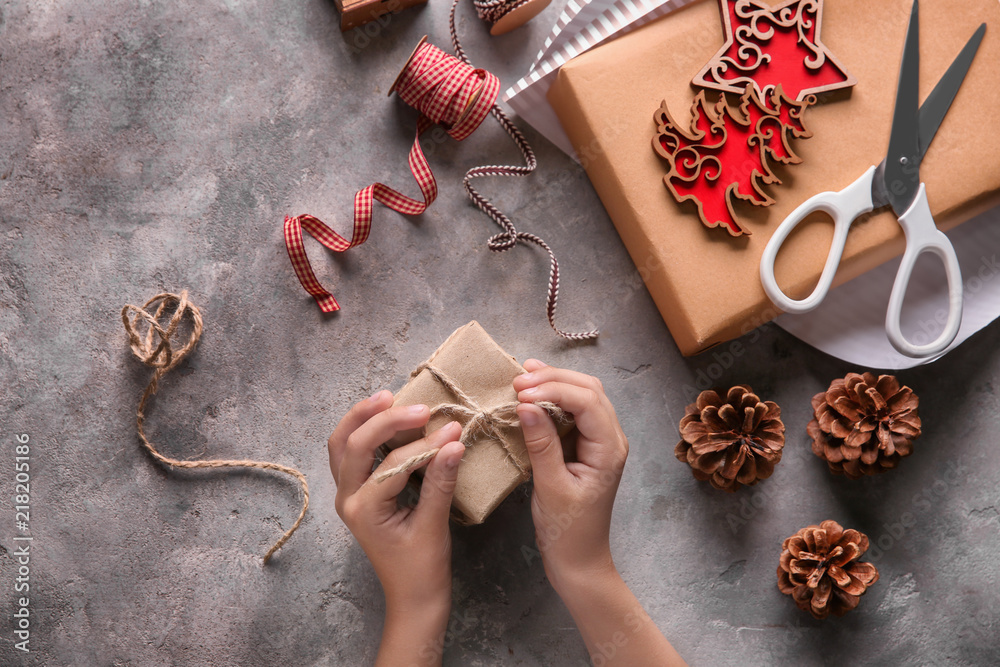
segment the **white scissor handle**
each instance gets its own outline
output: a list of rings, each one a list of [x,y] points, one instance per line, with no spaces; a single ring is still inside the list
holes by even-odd
[[[801,314],[815,309],[826,296],[831,287],[845,247],[849,230],[855,219],[873,209],[872,188],[876,168],[872,167],[852,184],[838,192],[825,192],[814,196],[803,203],[785,219],[772,236],[763,253],[760,266],[760,276],[765,291],[773,303],[785,312]],[[817,285],[809,296],[800,300],[795,300],[787,296],[777,283],[775,276],[775,265],[777,254],[791,232],[810,215],[818,210],[831,216],[835,225],[834,236],[829,255]]]
[[[960,267],[954,248],[947,236],[936,228],[928,203],[925,186],[921,183],[916,199],[910,207],[898,220],[906,236],[906,249],[891,292],[886,319],[886,329],[889,340],[900,353],[915,358],[925,358],[939,355],[947,349],[957,336],[963,316],[963,286]],[[949,290],[949,315],[943,331],[935,341],[922,345],[915,345],[903,337],[900,323],[902,307],[913,269],[919,257],[926,252],[934,253],[943,261]]]

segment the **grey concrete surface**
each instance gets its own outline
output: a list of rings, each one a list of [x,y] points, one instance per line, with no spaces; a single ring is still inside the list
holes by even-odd
[[[541,166],[535,176],[483,185],[523,228],[548,238],[565,266],[559,320],[565,328],[602,327],[598,345],[566,346],[548,330],[541,308],[547,265],[537,248],[492,255],[483,243],[496,229],[463,196],[460,177],[473,164],[518,158],[507,137],[491,122],[462,144],[449,140],[427,146],[442,195],[426,214],[415,221],[378,208],[370,243],[339,258],[308,242],[320,278],[334,285],[344,311],[323,317],[297,284],[285,257],[280,224],[284,214],[311,212],[347,232],[353,192],[376,179],[413,191],[405,163],[416,116],[386,89],[421,34],[447,46],[447,3],[439,0],[342,36],[332,0],[25,1],[0,2],[0,490],[0,665],[365,665],[373,661],[383,612],[382,592],[364,555],[335,514],[324,441],[347,406],[381,387],[394,388],[454,328],[475,317],[513,354],[587,371],[604,380],[633,447],[616,506],[612,546],[620,569],[657,623],[692,665],[990,665],[1000,663],[999,327],[990,327],[939,363],[901,375],[920,395],[925,431],[912,457],[891,475],[853,482],[832,477],[808,451],[809,397],[851,367],[821,355],[771,325],[743,340],[744,352],[727,359],[727,347],[689,360],[681,358],[583,171],[529,129]],[[514,494],[485,526],[454,529],[455,628],[444,659],[446,665],[583,665],[588,657],[571,619],[531,554],[533,535],[526,487]],[[163,290],[183,289],[203,308],[207,328],[197,352],[165,381],[150,416],[150,434],[166,453],[180,457],[253,457],[296,465],[309,476],[313,502],[303,527],[265,569],[259,557],[298,513],[295,484],[272,474],[164,471],[139,449],[134,408],[149,373],[128,351],[117,311]],[[719,371],[721,384],[746,383],[782,406],[789,435],[784,461],[766,484],[730,496],[697,482],[673,456],[677,424],[701,374]],[[877,543],[881,579],[849,617],[819,622],[799,611],[775,587],[781,539],[827,517],[864,531]],[[13,649],[14,594],[14,435],[29,434],[31,472],[30,655]],[[523,30],[495,39],[464,5],[460,28],[472,57],[510,84],[525,71],[563,3],[559,1]]]

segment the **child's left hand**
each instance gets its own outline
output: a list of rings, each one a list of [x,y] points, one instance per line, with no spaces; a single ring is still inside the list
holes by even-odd
[[[417,506],[413,509],[397,507],[397,496],[403,491],[412,469],[379,482],[370,479],[376,449],[400,431],[422,427],[429,421],[428,406],[393,406],[391,392],[382,391],[354,406],[340,422],[328,442],[331,469],[337,486],[336,509],[371,561],[384,590],[386,601],[386,619],[379,662],[391,662],[397,647],[412,652],[399,654],[412,660],[415,647],[422,647],[444,634],[451,603],[451,542],[449,526],[449,512],[464,446],[457,440],[461,432],[460,426],[453,422],[419,440],[392,451],[376,471],[392,468],[411,456],[436,448],[440,450],[427,466]],[[419,655],[430,658],[438,651],[432,650]]]

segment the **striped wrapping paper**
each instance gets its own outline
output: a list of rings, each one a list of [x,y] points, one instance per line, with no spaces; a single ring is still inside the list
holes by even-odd
[[[593,0],[581,4],[579,0],[569,0],[564,10],[531,67],[529,73],[505,92],[503,98],[523,119],[568,155],[575,157],[573,148],[546,96],[559,68],[569,60],[592,48],[633,30],[686,4],[693,0]]]
[[[580,34],[582,30],[599,17],[609,4],[608,0],[597,0],[579,3],[575,0],[568,0],[564,9],[531,66],[529,72],[534,71],[538,64],[550,56],[553,51],[560,48]]]

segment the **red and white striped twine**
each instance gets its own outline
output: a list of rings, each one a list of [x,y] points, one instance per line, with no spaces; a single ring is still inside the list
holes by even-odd
[[[491,25],[492,25],[511,12],[528,3],[531,0],[473,0],[473,5],[479,18]]]
[[[434,201],[438,192],[434,176],[419,144],[419,136],[434,123],[442,125],[453,138],[460,141],[472,134],[491,112],[519,148],[525,162],[524,166],[487,165],[474,168],[466,173],[463,184],[472,202],[504,230],[488,239],[489,250],[502,253],[525,240],[545,250],[550,259],[550,272],[546,303],[546,316],[551,327],[560,336],[569,340],[590,340],[598,337],[599,331],[567,332],[556,327],[555,318],[559,289],[559,267],[554,253],[545,241],[533,234],[517,231],[510,219],[471,185],[473,179],[489,176],[525,176],[536,169],[536,160],[533,152],[522,134],[495,102],[499,91],[499,79],[489,72],[472,67],[460,44],[455,27],[455,11],[459,0],[454,0],[450,14],[450,32],[457,59],[428,43],[420,44],[396,85],[396,92],[404,102],[422,112],[417,124],[415,141],[409,153],[408,163],[424,201],[415,200],[381,183],[373,184],[356,193],[354,204],[354,226],[350,242],[312,215],[288,216],[283,223],[286,248],[297,277],[305,290],[314,297],[323,312],[335,312],[341,308],[334,296],[320,284],[312,270],[304,250],[302,235],[303,229],[333,252],[343,252],[366,241],[370,232],[374,200],[404,215],[419,215]]]

